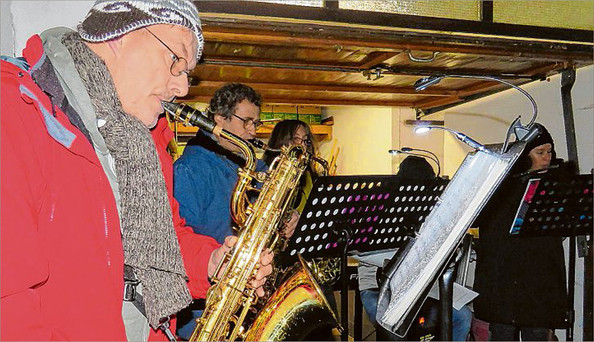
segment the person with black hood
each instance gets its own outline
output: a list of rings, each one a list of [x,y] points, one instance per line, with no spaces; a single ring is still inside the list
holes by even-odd
[[[519,340],[519,334],[523,340],[547,340],[548,329],[565,328],[567,297],[564,254],[561,237],[510,237],[509,232],[529,179],[552,168],[558,168],[560,161],[556,159],[553,139],[544,126],[537,124],[541,132],[525,146],[524,151],[506,178],[474,223],[479,229],[480,238],[476,244],[477,262],[475,275],[474,290],[480,294],[474,301],[474,309],[476,318],[490,323],[490,340]]]

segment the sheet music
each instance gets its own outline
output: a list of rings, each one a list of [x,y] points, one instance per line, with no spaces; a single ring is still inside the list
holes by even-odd
[[[460,310],[463,306],[471,302],[475,298],[479,295],[478,293],[455,282],[454,281],[453,294],[453,306],[456,310]],[[429,297],[438,300],[440,299],[438,282],[435,282],[428,295]]]
[[[540,179],[530,179],[527,185],[516,213],[515,218],[510,229],[509,233],[513,235],[514,234],[518,234],[523,223],[529,204],[531,203],[534,192],[538,186]]]

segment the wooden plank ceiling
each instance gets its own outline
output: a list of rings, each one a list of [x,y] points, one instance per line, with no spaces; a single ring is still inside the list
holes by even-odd
[[[592,31],[559,29],[402,15],[344,10],[329,7],[319,8],[240,1],[194,1],[200,12],[206,42],[202,62],[193,70],[189,95],[180,100],[207,102],[217,88],[228,82],[241,82],[252,86],[263,95],[264,102],[269,104],[338,105],[359,106],[363,105],[415,107],[426,113],[509,88],[501,83],[482,79],[447,78],[423,91],[415,91],[414,84],[421,78],[433,75],[482,75],[495,76],[518,85],[537,80],[541,80],[566,68],[578,68],[593,63]]]

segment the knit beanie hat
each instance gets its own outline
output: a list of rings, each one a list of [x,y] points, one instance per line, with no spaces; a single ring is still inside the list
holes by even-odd
[[[546,128],[541,124],[537,123],[533,124],[538,127],[539,131],[539,133],[532,139],[527,143],[525,148],[524,150],[529,153],[533,148],[549,143],[551,144],[553,149],[554,149],[554,143],[552,137]]]
[[[143,0],[124,1],[98,0],[90,10],[83,22],[78,25],[77,29],[82,39],[89,42],[103,42],[117,38],[137,29],[157,24],[170,24],[184,26],[193,31],[198,41],[197,52],[197,60],[199,60],[203,49],[204,43],[198,11],[192,2],[187,0],[169,0],[165,1]]]
[[[532,160],[529,156],[530,151],[536,147],[540,146],[549,142],[552,146],[552,151],[551,162],[552,164],[556,162],[556,154],[552,137],[548,131],[543,125],[538,123],[533,123],[538,129],[539,131],[534,138],[527,142],[525,147],[517,162],[514,167],[510,172],[510,174],[515,174],[522,173],[529,170],[532,164]]]

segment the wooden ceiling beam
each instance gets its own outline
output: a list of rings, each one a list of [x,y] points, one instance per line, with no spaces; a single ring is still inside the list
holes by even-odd
[[[361,61],[358,67],[363,69],[367,69],[382,63],[391,58],[398,55],[401,52],[392,52],[378,51],[374,51],[367,55],[365,59]]]
[[[264,97],[262,102],[273,104],[304,105],[331,106],[383,106],[394,107],[398,106],[407,107],[413,107],[414,103],[410,101],[371,100],[347,100],[325,99],[290,98],[268,98]],[[188,95],[188,96],[178,99],[183,102],[196,102],[209,103],[211,96],[206,96],[202,95],[196,96]]]
[[[329,85],[307,84],[284,84],[270,83],[248,82],[243,82],[259,91],[266,90],[291,91],[324,92],[357,93],[364,93],[379,94],[377,93],[390,94],[415,95],[420,96],[437,96],[441,97],[446,96],[450,97],[458,95],[458,92],[453,90],[428,89],[421,92],[415,91],[413,87],[368,86],[362,86],[358,85],[354,86],[346,85]],[[212,81],[204,80],[197,85],[191,87],[191,89],[204,88],[217,89],[227,83],[222,81]]]
[[[512,89],[507,85],[503,84],[496,81],[479,81],[469,86],[464,88],[457,91],[457,97],[462,99],[471,96],[481,93],[489,92],[499,88],[503,90],[508,89]],[[538,67],[526,70],[522,73],[529,74],[538,75],[558,69],[562,66],[557,64],[552,64]],[[509,81],[512,83],[524,83],[526,80],[517,80],[515,81]],[[429,107],[425,104],[425,100],[421,100],[421,104],[426,107],[418,107],[424,109]],[[432,108],[437,106],[431,105]],[[428,99],[427,102],[431,102]],[[423,91],[430,90],[427,89]],[[443,104],[439,104],[438,106]]]
[[[512,89],[507,85],[496,82],[479,82],[476,84],[459,90],[458,96],[461,98],[477,94],[478,93],[490,91],[497,88],[501,88],[503,89],[507,88]]]
[[[339,62],[329,63],[315,63],[295,60],[291,61],[248,58],[243,59],[223,57],[208,57],[191,72],[190,76],[195,77],[199,79],[204,70],[211,68],[216,68],[222,66],[232,68],[252,68],[264,73],[278,73],[279,70],[284,71],[299,70],[303,72],[351,73],[352,74],[357,74],[361,73],[362,77],[368,77],[367,73],[368,69],[363,69],[353,65],[355,63],[346,63],[340,64]],[[406,66],[396,66],[381,71],[381,76],[403,76],[416,77],[431,76],[437,74],[446,74],[450,73],[470,76],[489,75],[505,79],[533,79],[536,74],[528,74],[524,73],[518,74],[512,72],[508,72],[504,74],[497,72],[490,72],[484,69],[448,69],[426,66],[422,68],[418,67],[411,68]],[[372,75],[367,78],[374,78]]]
[[[586,62],[592,62],[592,45],[584,45],[574,46],[562,44],[544,44],[534,41],[518,42],[512,45],[508,43],[497,41],[492,42],[476,37],[468,41],[458,41],[436,36],[418,36],[410,33],[406,35],[391,31],[354,29],[350,27],[312,27],[312,25],[296,24],[290,25],[266,22],[220,23],[215,22],[210,26],[203,26],[206,43],[224,42],[229,43],[270,44],[282,46],[295,46],[318,47],[331,46],[377,48],[398,51],[404,50],[419,51],[467,53],[489,56],[507,56],[529,60],[548,60],[552,61],[571,60]]]
[[[513,89],[507,85],[494,81],[479,81],[467,87],[460,89],[457,94],[457,97],[453,97],[437,99],[429,99],[417,101],[414,106],[424,110],[454,104],[460,102],[464,102],[466,98],[481,94],[492,93],[509,89]]]
[[[363,69],[359,67],[359,63],[337,63],[336,61],[326,62],[315,62],[296,60],[283,60],[254,57],[243,57],[239,58],[235,57],[217,56],[206,56],[202,64],[198,65],[197,70],[201,67],[207,67],[210,65],[247,67],[270,68],[281,69],[291,69],[291,67],[299,67],[308,68],[317,71],[334,71],[358,73],[362,72]]]
[[[418,101],[414,104],[416,108],[424,109],[428,109],[436,107],[448,105],[464,101],[464,98],[470,96],[480,93],[484,93],[499,88],[504,89],[510,87],[506,85],[495,81],[477,81],[471,85],[461,89],[458,91],[457,96],[455,96],[437,99],[426,99]]]

